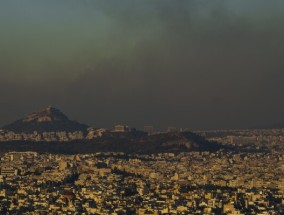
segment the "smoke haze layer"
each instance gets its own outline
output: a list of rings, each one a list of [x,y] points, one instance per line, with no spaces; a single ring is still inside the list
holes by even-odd
[[[87,0],[79,1],[55,1],[21,0],[9,1],[0,1],[0,123],[4,125],[32,111],[40,109],[51,104],[61,109],[72,118],[91,125],[109,127],[118,122],[140,127],[147,123],[162,128],[170,125],[195,129],[236,128],[284,122],[283,110],[284,102],[280,97],[284,89],[284,61],[284,27],[284,1],[245,0],[237,1],[184,0],[176,1],[162,0],[152,1],[148,0],[94,1]]]

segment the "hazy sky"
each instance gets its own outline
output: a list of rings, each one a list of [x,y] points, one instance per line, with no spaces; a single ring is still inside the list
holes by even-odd
[[[0,125],[6,124],[19,118],[30,112],[52,105],[62,110],[72,119],[98,127],[110,127],[118,123],[124,123],[134,127],[141,127],[147,123],[159,128],[170,126],[185,127],[195,129],[240,128],[284,122],[284,0],[213,0],[98,0],[0,0]]]

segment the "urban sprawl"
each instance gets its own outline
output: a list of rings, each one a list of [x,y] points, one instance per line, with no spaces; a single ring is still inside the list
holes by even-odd
[[[200,134],[227,144],[239,144],[257,148],[266,146],[266,151],[233,151],[220,150],[216,152],[201,152],[146,154],[103,153],[70,155],[29,152],[9,152],[1,155],[0,172],[0,208],[1,214],[142,214],[231,214],[284,214],[284,154],[283,139],[279,133],[283,130],[263,130],[260,136],[256,131],[235,131],[217,138],[211,133],[200,133]]]

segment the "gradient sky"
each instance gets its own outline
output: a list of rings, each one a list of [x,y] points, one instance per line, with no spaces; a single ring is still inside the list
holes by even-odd
[[[196,129],[241,128],[284,122],[284,0],[278,0],[194,0],[102,0],[98,1],[94,0],[0,0],[0,125],[4,125],[21,117],[30,112],[52,105],[62,110],[72,119],[98,127],[111,127],[115,124],[124,123],[134,127],[142,127],[147,124],[153,125],[157,128],[165,128],[169,126],[185,127]]]

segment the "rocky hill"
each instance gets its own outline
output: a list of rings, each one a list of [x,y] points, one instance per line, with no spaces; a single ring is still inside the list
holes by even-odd
[[[65,153],[69,154],[78,153],[109,152],[140,153],[182,152],[195,151],[215,151],[225,147],[217,142],[211,142],[200,136],[191,132],[174,132],[162,133],[149,136],[144,132],[133,130],[126,132],[118,132],[106,131],[98,135],[94,135],[90,138],[88,126],[71,120],[58,109],[52,107],[48,107],[40,111],[30,114],[23,118],[3,127],[3,130],[0,130],[0,152],[9,151],[32,151],[54,153]]]
[[[69,154],[105,152],[113,152],[136,153],[144,153],[148,154],[169,152],[173,153],[197,151],[216,151],[220,149],[226,149],[226,147],[216,142],[211,142],[196,134],[189,132],[184,133],[168,133],[149,136],[108,136],[89,140],[85,139],[66,142],[46,142],[24,141],[16,141],[0,142],[0,152],[15,151],[35,151],[41,153],[54,153]]]
[[[23,118],[3,127],[4,130],[12,131],[18,133],[32,133],[35,131],[40,133],[45,132],[65,131],[68,132],[82,131],[82,132],[86,133],[88,126],[71,120],[59,110],[53,107],[50,106],[40,111],[32,113]]]

